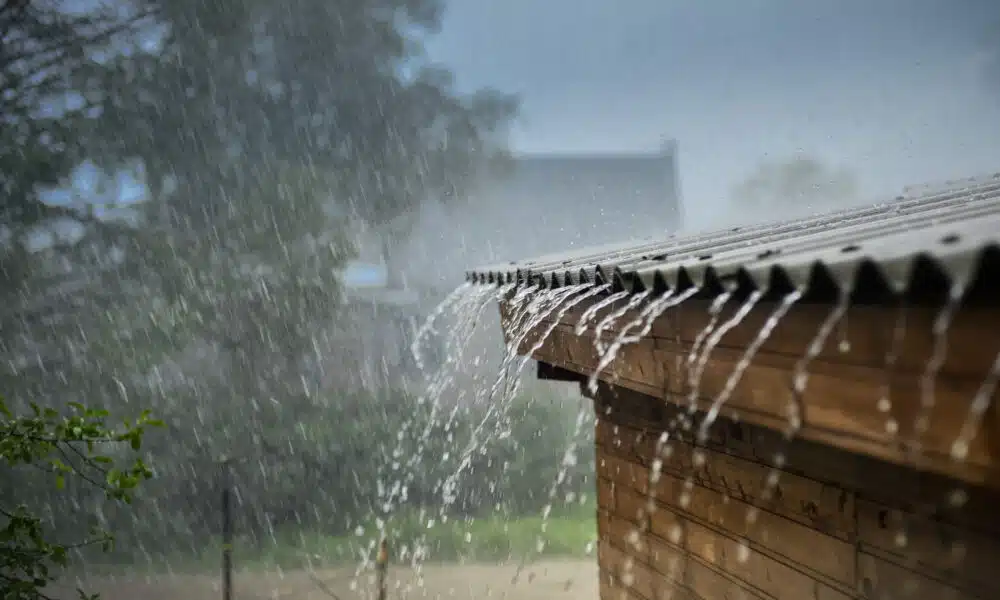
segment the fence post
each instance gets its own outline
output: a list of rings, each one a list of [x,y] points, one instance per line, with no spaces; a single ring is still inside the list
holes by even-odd
[[[232,600],[232,572],[233,568],[232,559],[233,542],[232,541],[233,533],[231,509],[231,495],[232,479],[230,462],[227,460],[222,463],[221,513],[222,519],[222,590],[223,600]]]
[[[387,600],[387,571],[389,559],[388,544],[387,538],[383,537],[381,541],[376,561],[376,572],[377,600]]]

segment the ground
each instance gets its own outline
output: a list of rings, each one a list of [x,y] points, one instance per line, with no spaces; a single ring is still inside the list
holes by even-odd
[[[597,597],[597,568],[595,559],[540,562],[525,566],[518,577],[518,565],[429,565],[424,567],[422,581],[415,571],[401,566],[390,570],[389,600],[444,599],[477,600],[481,598],[519,600],[554,600]],[[353,571],[341,569],[315,572],[297,571],[258,573],[238,573],[234,581],[234,600],[367,600],[374,597],[372,581],[367,573],[358,578],[352,587]],[[218,578],[210,576],[178,575],[171,576],[107,578],[86,582],[87,591],[100,593],[103,600],[218,600],[222,597]],[[70,598],[74,596],[60,593],[59,598]],[[325,592],[314,578],[322,582]]]

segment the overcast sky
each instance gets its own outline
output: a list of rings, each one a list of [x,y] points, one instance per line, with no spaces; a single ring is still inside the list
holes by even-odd
[[[992,38],[999,49],[1000,23],[1000,0],[686,0],[451,0],[442,32],[428,45],[432,57],[452,67],[462,88],[493,86],[522,95],[524,116],[513,138],[518,150],[654,150],[663,134],[679,139],[686,210],[693,224],[709,224],[733,185],[767,157],[778,158],[804,152],[856,169],[868,195],[895,194],[902,185],[1000,171],[1000,81],[991,90],[986,74],[987,48]]]

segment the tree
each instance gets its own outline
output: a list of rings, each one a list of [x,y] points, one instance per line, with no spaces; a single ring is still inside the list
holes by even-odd
[[[22,479],[23,469],[40,470],[48,474],[51,483],[58,490],[72,488],[79,497],[82,488],[115,501],[130,502],[138,485],[152,476],[151,470],[138,457],[126,465],[120,445],[138,452],[147,427],[163,425],[144,412],[137,420],[114,429],[107,424],[108,412],[73,403],[69,415],[63,416],[53,409],[33,405],[29,416],[16,416],[0,397],[0,470],[5,486],[13,486]],[[21,503],[16,506],[9,505],[11,493],[5,489],[0,496],[0,587],[8,600],[38,600],[47,598],[43,589],[58,578],[60,569],[68,565],[71,551],[94,545],[109,549],[115,537],[99,527],[92,528],[88,536],[68,541],[49,528],[37,508]]]
[[[193,0],[141,0],[163,34],[152,49],[136,47],[77,77],[102,92],[102,111],[85,130],[102,166],[110,172],[137,159],[142,164],[152,199],[143,207],[144,226],[107,240],[128,249],[115,273],[121,284],[134,281],[142,297],[118,308],[141,323],[121,346],[144,364],[155,363],[165,345],[179,354],[198,344],[210,349],[209,369],[186,393],[158,393],[119,377],[130,390],[145,394],[172,427],[173,441],[207,457],[223,454],[267,455],[268,438],[308,457],[327,449],[299,434],[304,423],[323,423],[335,438],[349,428],[342,414],[375,420],[386,403],[358,411],[358,405],[379,395],[304,390],[305,363],[340,312],[337,271],[351,251],[350,219],[377,225],[392,222],[403,236],[408,219],[427,200],[457,201],[482,170],[504,155],[505,127],[517,107],[512,97],[488,90],[459,95],[447,71],[425,62],[419,41],[438,26],[442,5],[435,0],[362,0],[357,2],[236,0],[225,4]],[[191,495],[214,508],[210,481],[193,482]],[[260,486],[255,497],[278,504],[284,497],[266,495],[273,486]],[[268,476],[286,476],[297,469],[269,467]],[[177,478],[190,466],[177,463]]]
[[[0,225],[7,229],[9,238],[5,244],[0,280],[5,290],[12,289],[24,271],[24,237],[31,228],[57,217],[91,221],[92,214],[85,207],[49,205],[42,201],[38,191],[41,186],[59,184],[86,154],[85,143],[79,134],[85,120],[96,104],[88,86],[79,89],[77,75],[95,68],[93,57],[118,39],[129,34],[142,20],[141,14],[126,18],[105,9],[83,14],[65,12],[57,1],[3,0],[0,4],[0,179]]]
[[[731,196],[742,206],[754,209],[775,209],[784,211],[800,209],[805,211],[816,212],[844,205],[856,199],[858,190],[857,181],[847,169],[831,167],[814,158],[799,156],[786,161],[763,163],[755,173],[734,188]]]
[[[3,332],[4,369],[0,373],[4,388],[16,401],[22,392],[36,400],[43,397],[32,392],[37,381],[30,367],[23,365],[24,347],[36,346],[29,355],[45,356],[45,367],[66,366],[65,343],[62,356],[48,356],[44,338],[74,338],[73,327],[66,334],[62,317],[89,303],[100,307],[107,299],[88,297],[94,290],[106,290],[108,286],[82,285],[81,266],[89,271],[107,258],[107,246],[101,239],[122,228],[121,223],[101,219],[94,206],[73,197],[70,202],[52,203],[45,198],[44,189],[62,185],[91,149],[84,136],[94,110],[101,110],[102,99],[91,84],[81,85],[80,77],[102,67],[93,59],[127,38],[145,21],[139,13],[123,16],[120,11],[100,5],[87,12],[71,12],[58,0],[23,1],[7,0],[0,3],[0,231],[0,328]],[[78,231],[67,239],[54,239],[46,251],[38,251],[30,245],[32,235],[58,229]]]

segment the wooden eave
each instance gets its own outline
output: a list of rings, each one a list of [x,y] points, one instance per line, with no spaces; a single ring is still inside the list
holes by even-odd
[[[936,345],[932,327],[940,308],[914,305],[905,309],[871,305],[851,306],[821,351],[808,365],[809,380],[801,399],[805,414],[798,437],[974,484],[1000,488],[1000,414],[994,397],[963,460],[953,458],[952,447],[968,417],[972,399],[992,368],[1000,347],[1000,307],[970,305],[958,310],[942,345]],[[635,343],[623,345],[614,362],[598,376],[604,386],[620,386],[675,405],[688,406],[692,388],[688,358],[696,339],[710,321],[709,301],[694,298],[670,309],[655,321],[648,336]],[[792,307],[754,357],[719,414],[776,430],[786,430],[796,367],[833,307],[827,304],[802,303]],[[539,375],[543,378],[580,381],[586,392],[586,383],[599,361],[594,342],[595,325],[623,304],[613,305],[599,312],[583,336],[573,331],[589,301],[575,306],[556,324],[552,313],[525,337],[517,352],[527,354],[539,362]],[[699,411],[707,410],[726,384],[734,368],[777,305],[761,301],[740,324],[728,332],[710,354],[695,399]],[[601,338],[610,344],[621,327],[637,318],[641,306],[622,316]],[[927,371],[935,350],[947,349],[936,375]],[[921,413],[929,417],[930,428],[918,437],[914,426]],[[717,321],[724,323],[742,303],[732,299]],[[503,323],[510,324],[510,300],[500,302]],[[933,396],[925,394],[922,382],[931,381]],[[895,362],[886,359],[896,352]]]

